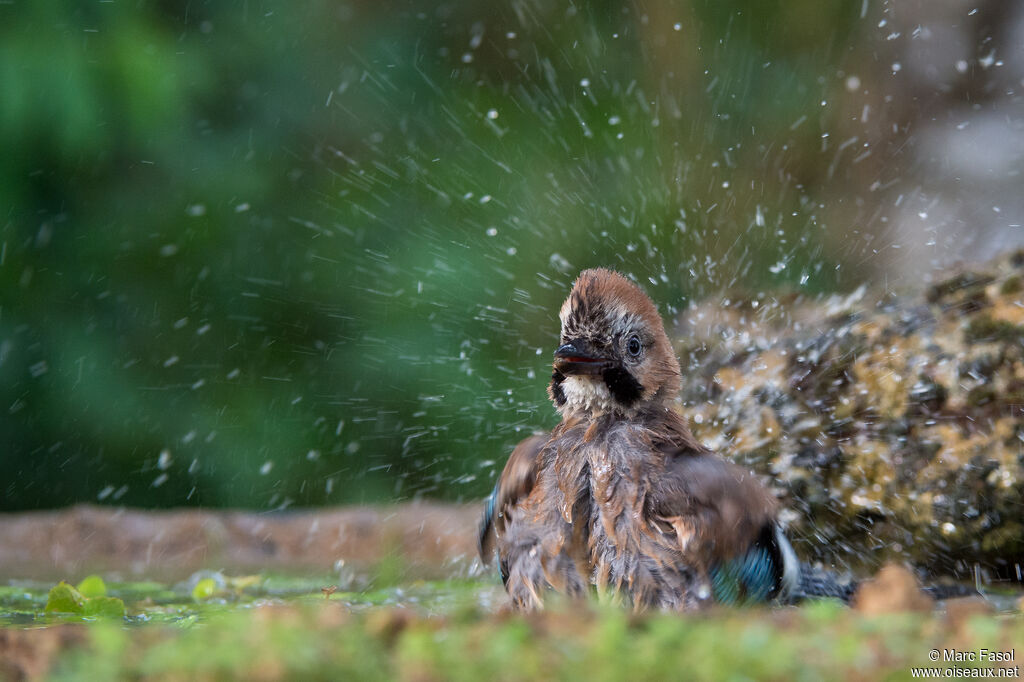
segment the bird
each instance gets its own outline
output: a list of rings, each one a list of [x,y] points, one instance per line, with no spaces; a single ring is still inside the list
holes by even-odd
[[[561,330],[547,393],[562,421],[550,432],[534,434],[515,447],[486,502],[479,528],[479,550],[485,564],[496,551],[501,577],[515,609],[540,610],[551,592],[581,599],[595,593],[638,610],[696,611],[717,603],[734,605],[792,600],[800,593],[800,564],[779,520],[779,507],[774,497],[756,476],[698,442],[676,404],[682,373],[657,307],[639,286],[615,271],[598,268],[581,271],[559,311]],[[838,589],[830,581],[819,592]]]

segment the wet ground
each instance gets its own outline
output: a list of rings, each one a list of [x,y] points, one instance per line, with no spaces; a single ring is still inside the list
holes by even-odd
[[[43,679],[67,655],[89,648],[95,632],[111,619],[87,613],[51,612],[55,585],[62,580],[86,592],[82,579],[101,575],[104,596],[120,603],[124,615],[113,619],[137,635],[148,626],[171,626],[176,631],[238,614],[273,613],[276,607],[317,608],[327,605],[345,614],[408,608],[427,618],[468,608],[494,611],[503,595],[499,582],[485,573],[476,557],[474,530],[479,509],[475,506],[408,504],[404,505],[265,513],[193,510],[151,511],[82,505],[68,509],[0,515],[0,679]]]
[[[918,592],[912,575],[904,569],[885,569],[861,594],[853,610],[832,602],[773,609],[720,609],[701,615],[635,614],[609,604],[555,605],[548,612],[524,617],[508,613],[500,581],[475,558],[476,505],[410,504],[268,514],[197,510],[157,512],[80,506],[68,510],[0,515],[0,680],[45,679],[501,679],[666,679],[685,667],[695,679],[851,679],[904,678],[935,649],[1018,651],[1024,632],[1019,591],[995,590],[988,601],[973,597],[935,604]],[[967,661],[967,666],[1009,668],[1015,660]],[[722,655],[721,642],[736,642],[741,650]]]

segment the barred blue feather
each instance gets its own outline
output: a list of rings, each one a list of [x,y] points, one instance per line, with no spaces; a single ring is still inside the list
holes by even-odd
[[[781,569],[776,563],[768,549],[756,545],[743,556],[715,566],[711,571],[712,591],[715,601],[720,604],[731,605],[744,605],[765,602],[772,598],[779,588]]]
[[[497,501],[499,496],[499,492],[500,478],[498,483],[495,485],[485,503],[484,513],[481,519],[478,532],[478,550],[485,563],[489,560],[489,553],[488,538],[493,529]],[[503,583],[506,583],[508,579],[506,564],[504,561],[499,561],[499,569]]]
[[[778,524],[772,523],[763,529],[754,543],[745,554],[713,566],[710,571],[713,598],[717,603],[728,605],[745,605],[761,603],[774,599],[785,601],[792,599],[800,581],[800,565],[792,548]]]

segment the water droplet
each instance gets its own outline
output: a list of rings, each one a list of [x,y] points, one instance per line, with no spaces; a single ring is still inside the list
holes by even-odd
[[[170,451],[165,448],[159,455],[157,465],[158,469],[162,470],[166,470],[169,468],[172,461],[172,457]]]

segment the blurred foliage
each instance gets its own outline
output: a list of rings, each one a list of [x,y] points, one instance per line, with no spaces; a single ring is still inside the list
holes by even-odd
[[[322,589],[330,582],[292,576],[221,576],[232,588],[202,602],[192,599],[189,580],[172,587],[153,582],[109,583],[107,603],[121,606],[97,617],[76,608],[82,595],[56,610],[49,607],[55,593],[75,589],[63,582],[51,590],[39,582],[0,587],[0,679],[116,680],[123,679],[304,679],[517,680],[540,679],[650,680],[677,679],[683,670],[687,679],[735,680],[909,679],[911,666],[928,666],[931,649],[1009,651],[1024,633],[1018,593],[1004,598],[1000,612],[977,600],[951,600],[935,613],[897,612],[873,617],[826,600],[783,609],[715,609],[688,617],[662,613],[633,614],[614,606],[554,601],[543,614],[495,613],[493,608],[506,600],[502,586],[495,580],[408,581],[400,587],[353,592]],[[982,660],[938,666],[987,669],[1016,665]],[[736,644],[725,651],[723,641]]]
[[[457,499],[483,495],[513,442],[554,418],[543,396],[548,360],[557,332],[555,310],[579,268],[605,264],[635,275],[671,317],[690,301],[736,287],[791,287],[813,292],[842,287],[840,264],[863,264],[862,245],[839,246],[846,232],[827,229],[830,196],[851,191],[857,172],[885,182],[884,170],[841,163],[832,139],[862,106],[845,96],[843,63],[877,60],[874,6],[843,2],[601,2],[583,6],[535,2],[240,2],[15,0],[0,7],[0,397],[0,509],[24,509],[87,501],[148,506],[191,505],[278,507],[431,495]]]
[[[938,649],[974,653],[979,659],[996,651],[1008,654],[1024,631],[1024,619],[987,616],[945,618],[906,613],[870,618],[825,602],[786,612],[753,610],[716,612],[700,618],[683,618],[670,614],[632,616],[620,610],[556,610],[529,617],[487,616],[471,608],[441,617],[427,617],[405,608],[380,608],[356,615],[333,604],[268,605],[212,615],[198,628],[185,621],[178,629],[160,625],[132,628],[102,622],[90,625],[6,632],[12,672],[48,673],[46,680],[130,679],[177,680],[287,679],[432,680],[662,680],[683,677],[695,680],[817,680],[912,679],[911,666],[949,668],[945,677],[972,677],[1014,672],[1016,661],[993,663],[986,659],[959,663],[929,662],[929,652]],[[726,652],[721,643],[733,643]]]

